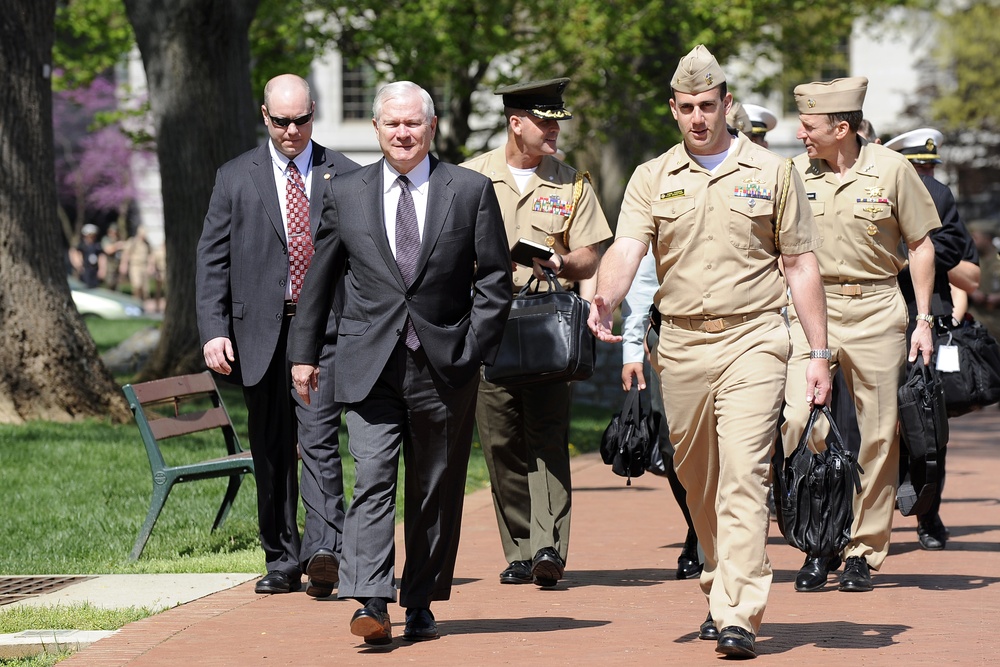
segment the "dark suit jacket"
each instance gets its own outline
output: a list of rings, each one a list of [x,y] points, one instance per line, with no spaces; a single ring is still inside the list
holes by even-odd
[[[979,259],[975,244],[960,217],[954,196],[949,187],[932,177],[921,175],[921,179],[933,200],[941,222],[941,227],[932,230],[930,236],[935,252],[935,274],[931,308],[932,314],[939,316],[949,315],[953,311],[953,306],[947,272],[959,264],[963,259],[979,264]],[[901,291],[908,305],[912,321],[916,314],[916,304],[908,265],[900,273],[898,278]]]
[[[433,371],[449,387],[459,387],[471,379],[483,363],[493,363],[512,299],[511,262],[501,213],[491,182],[481,174],[431,158],[427,210],[414,282],[406,288],[389,244],[384,224],[382,160],[332,180],[325,199],[321,225],[316,235],[315,250],[289,337],[289,358],[295,363],[317,364],[326,314],[330,307],[334,277],[346,264],[345,301],[337,341],[338,357],[335,380],[336,399],[344,403],[357,403],[367,396],[404,332],[405,321],[409,314]]]
[[[281,329],[288,271],[287,246],[281,214],[284,192],[279,194],[275,186],[271,156],[266,143],[224,164],[218,171],[197,254],[196,307],[202,345],[216,337],[229,337],[234,344],[237,361],[231,380],[250,386],[258,384],[275,353]],[[319,225],[324,192],[335,176],[357,168],[357,164],[343,155],[313,142],[312,177],[310,192],[310,222],[314,239]],[[336,336],[337,317],[329,317],[330,336]]]

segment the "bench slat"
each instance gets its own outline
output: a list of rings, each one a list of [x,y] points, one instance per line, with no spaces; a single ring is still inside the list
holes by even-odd
[[[149,423],[150,429],[155,439],[159,440],[188,434],[219,427],[224,427],[230,424],[228,417],[223,407],[216,407],[205,411],[186,413],[176,416],[164,417],[157,419],[151,419]]]
[[[214,393],[216,389],[214,381],[208,372],[179,376],[146,382],[132,385],[132,389],[141,404],[153,403],[184,396],[203,393]]]

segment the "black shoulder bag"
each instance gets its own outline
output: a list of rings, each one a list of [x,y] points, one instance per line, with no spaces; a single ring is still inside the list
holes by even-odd
[[[853,497],[861,491],[860,475],[863,471],[852,453],[846,451],[842,437],[834,422],[829,406],[814,406],[797,447],[789,457],[783,459],[780,455],[774,458],[774,497],[778,507],[777,517],[779,529],[789,544],[814,557],[830,557],[838,555],[849,542],[853,515]],[[827,438],[827,448],[817,455],[807,446],[819,413],[824,414],[830,423],[832,438]]]
[[[600,448],[603,461],[612,467],[612,472],[627,479],[626,485],[631,486],[631,478],[641,476],[650,464],[651,449],[658,446],[657,438],[658,434],[647,414],[643,413],[639,398],[638,382],[633,382],[620,411],[613,416],[602,437]]]

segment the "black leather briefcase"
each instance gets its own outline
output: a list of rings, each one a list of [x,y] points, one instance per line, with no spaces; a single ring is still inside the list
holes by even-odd
[[[574,292],[563,290],[551,270],[545,269],[548,291],[532,291],[532,286],[541,287],[533,276],[514,299],[495,362],[485,368],[484,376],[487,381],[503,386],[512,387],[587,379],[593,374],[596,363],[596,342],[587,325],[590,304]]]

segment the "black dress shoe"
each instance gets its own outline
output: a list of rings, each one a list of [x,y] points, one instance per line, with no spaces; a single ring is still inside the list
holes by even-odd
[[[365,643],[372,645],[385,645],[391,643],[391,624],[385,600],[378,598],[372,598],[367,604],[356,611],[353,615],[350,622],[350,630],[352,634],[364,638]]]
[[[555,549],[551,547],[546,547],[539,550],[535,555],[531,564],[531,573],[534,583],[541,587],[550,587],[555,586],[557,582],[563,578],[565,566],[564,561]]]
[[[948,531],[941,521],[939,515],[935,514],[926,516],[918,517],[918,521],[917,530],[920,547],[925,550],[940,550],[944,549],[948,538]]]
[[[533,583],[533,579],[531,561],[519,560],[511,563],[500,575],[500,584],[529,584]]]
[[[336,556],[330,549],[318,549],[314,555],[310,558],[306,567],[306,574],[310,577],[305,591],[307,595],[317,598],[324,598],[331,595],[339,580],[339,562]]]
[[[698,636],[699,640],[709,640],[714,641],[719,639],[719,632],[710,613],[709,613],[705,621],[700,626]]]
[[[404,630],[403,638],[410,641],[423,641],[435,639],[439,636],[436,622],[433,615],[429,609],[425,608],[406,609],[406,622]]]
[[[723,628],[719,636],[716,652],[732,658],[751,659],[757,656],[754,643],[755,635],[746,629],[736,626],[728,626]]]
[[[300,577],[293,577],[286,573],[281,571],[270,571],[255,584],[255,592],[259,594],[273,594],[288,593],[300,590],[301,586],[301,582]]]
[[[687,535],[684,545],[677,561],[678,565],[675,576],[678,580],[694,578],[699,576],[703,570],[703,566],[699,559],[698,550],[698,540],[695,532],[689,529]]]
[[[803,565],[797,573],[794,586],[796,591],[804,592],[821,590],[827,582],[828,574],[837,570],[841,564],[841,560],[839,556],[831,558],[821,557],[814,557],[807,555]]]
[[[840,579],[839,590],[847,592],[867,592],[873,590],[873,586],[869,567],[866,560],[862,557],[851,556],[847,558],[844,569]]]

